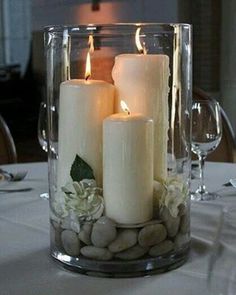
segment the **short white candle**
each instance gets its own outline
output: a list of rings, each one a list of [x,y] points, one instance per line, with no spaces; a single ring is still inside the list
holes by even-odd
[[[159,180],[165,180],[167,177],[167,153],[168,131],[168,95],[169,89],[168,85],[169,75],[169,59],[167,55],[147,54],[122,54],[115,57],[115,64],[112,71],[112,75],[117,91],[116,111],[120,112],[120,100],[124,98],[132,112],[142,113],[146,116],[152,118],[154,122],[154,179]]]
[[[58,187],[64,186],[67,182],[71,180],[70,175],[71,166],[77,154],[90,165],[94,172],[95,178],[99,186],[102,186],[102,123],[104,118],[112,114],[114,109],[114,86],[104,81],[92,80],[83,80],[75,79],[63,82],[60,86],[59,122],[59,147],[58,170]]]
[[[132,224],[141,223],[152,219],[153,209],[153,123],[151,119],[139,114],[134,114],[119,113],[110,116],[104,120],[103,127],[103,187],[105,206],[105,215],[122,224]]]

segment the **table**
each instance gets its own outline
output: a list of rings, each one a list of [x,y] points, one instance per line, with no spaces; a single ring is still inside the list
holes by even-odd
[[[207,262],[210,251],[210,247],[214,238],[221,210],[221,205],[231,205],[236,202],[236,189],[228,187],[224,189],[221,185],[236,176],[236,164],[224,163],[206,163],[206,180],[209,190],[218,190],[222,196],[221,200],[201,203],[193,203],[191,211],[192,246],[189,260],[185,265],[173,271],[164,274],[141,278],[117,279],[89,277],[65,270],[52,260],[49,253],[49,210],[48,201],[40,198],[39,194],[47,190],[47,163],[35,163],[4,166],[9,171],[13,171],[27,169],[28,173],[26,179],[18,183],[13,183],[14,187],[33,187],[32,192],[0,194],[0,295],[7,295],[23,294],[28,295],[64,295],[85,294],[92,295],[97,294],[128,295],[179,295],[190,295],[208,294],[207,287]],[[193,181],[193,186],[196,186],[197,179]]]

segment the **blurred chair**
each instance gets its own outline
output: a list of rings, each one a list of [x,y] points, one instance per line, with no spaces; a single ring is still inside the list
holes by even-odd
[[[216,150],[211,153],[207,156],[207,161],[224,162],[236,162],[236,141],[234,131],[230,122],[225,112],[221,106],[222,123],[222,127],[223,131],[222,135],[222,139],[219,145],[216,149]],[[198,88],[193,88],[193,101],[198,99],[205,100],[211,100],[214,99],[210,97],[207,93],[202,90]]]
[[[1,115],[0,116],[0,164],[4,164],[15,163],[17,162],[17,156],[16,151],[15,144],[9,129],[5,121]]]

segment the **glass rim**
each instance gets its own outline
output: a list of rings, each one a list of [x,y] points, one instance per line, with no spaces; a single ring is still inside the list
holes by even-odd
[[[192,104],[194,105],[196,103],[212,104],[216,104],[220,106],[220,104],[217,100],[213,99],[205,99],[207,100],[203,99],[193,99]]]
[[[113,29],[116,28],[124,28],[141,27],[139,26],[146,27],[154,28],[157,27],[162,27],[166,29],[169,28],[173,29],[175,27],[179,27],[191,30],[192,26],[193,25],[186,23],[163,23],[147,22],[133,23],[135,22],[128,23],[122,22],[120,23],[90,23],[86,24],[80,23],[82,24],[74,24],[66,25],[68,24],[62,25],[63,24],[57,25],[48,25],[44,27],[44,31],[45,33],[56,32],[62,32],[66,29],[71,31],[75,30],[75,31],[79,32],[80,28],[83,29],[87,29],[88,31],[95,30],[100,27]]]

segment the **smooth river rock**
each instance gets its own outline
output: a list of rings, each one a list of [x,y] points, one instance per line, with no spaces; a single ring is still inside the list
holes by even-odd
[[[67,216],[66,216],[62,222],[61,227],[66,230],[67,228],[67,230],[71,230],[77,233],[81,232],[80,231],[80,224],[77,217],[76,217],[74,213],[73,215],[72,213]]]
[[[50,226],[50,233],[51,243],[56,245],[57,247],[57,248],[61,249],[62,245],[61,238],[61,234],[62,230],[60,226],[58,224],[58,226],[56,225],[55,227],[54,223],[51,223]]]
[[[182,216],[181,215],[180,224],[180,233],[185,234],[189,232],[190,226],[190,219],[188,215],[187,214]]]
[[[167,233],[167,231],[165,227],[161,224],[153,224],[155,225],[150,225],[146,226],[140,230],[138,237],[138,240],[139,244],[143,247],[152,246],[161,242],[166,239]]]
[[[101,248],[106,247],[115,239],[117,234],[116,225],[112,220],[105,216],[103,216],[97,220],[93,227],[91,235],[91,240],[93,245]]]
[[[170,215],[169,209],[165,206],[163,206],[160,211],[160,219],[163,221],[167,221]]]
[[[150,220],[142,223],[134,224],[129,224],[127,227],[127,224],[121,224],[117,223],[116,226],[118,228],[130,228],[128,229],[135,228],[139,229],[141,228],[148,225],[155,224],[159,223],[159,224],[163,222],[159,219],[152,219],[154,220]]]
[[[176,236],[177,233],[179,228],[180,221],[180,217],[173,217],[170,215],[168,219],[169,220],[166,220],[164,224],[165,224],[167,231],[168,237],[172,237]]]
[[[187,208],[185,204],[181,203],[178,207],[179,210],[178,215],[178,216],[182,216],[187,214]]]
[[[178,233],[177,236],[176,236],[174,241],[175,249],[177,249],[183,246],[189,242],[190,242],[189,235],[190,234],[184,234]]]
[[[51,219],[51,223],[53,227],[57,230],[61,230],[62,232],[62,229],[60,223],[56,222],[56,221]]]
[[[62,245],[66,253],[71,256],[78,256],[80,251],[80,242],[76,233],[70,230],[64,230],[61,234],[61,239]]]
[[[119,231],[117,236],[115,240],[110,244],[108,248],[111,252],[116,253],[123,251],[133,246],[137,243],[138,231],[134,229],[125,229]]]
[[[93,224],[88,222],[87,222],[83,224],[81,228],[81,231],[80,231],[78,236],[81,241],[87,245],[91,245],[92,244],[91,239],[91,235]]]
[[[169,240],[166,240],[152,247],[149,251],[149,255],[153,257],[154,257],[158,256],[163,255],[169,252],[174,249],[174,244],[173,242]]]
[[[131,260],[140,258],[148,252],[149,248],[147,247],[142,247],[138,244],[124,251],[120,252],[116,254],[115,253],[115,257],[123,260]]]
[[[82,255],[91,259],[107,261],[112,259],[113,255],[109,250],[105,248],[101,248],[93,246],[86,246],[82,248],[81,249],[81,253]]]

